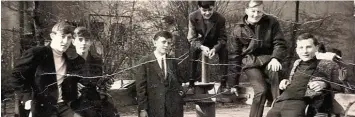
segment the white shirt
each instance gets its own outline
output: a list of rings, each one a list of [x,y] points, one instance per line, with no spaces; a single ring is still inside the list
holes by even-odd
[[[66,75],[66,65],[64,57],[61,55],[63,54],[54,50],[52,50],[53,52],[54,64],[55,62],[56,75],[58,90],[58,102],[63,102],[62,95],[62,86],[61,88],[64,78],[65,73]]]
[[[166,79],[167,73],[167,69],[166,71],[167,66],[166,61],[166,55],[162,55],[158,54],[155,50],[154,53],[154,54],[157,59],[157,61],[161,69],[162,69],[162,63],[164,66],[164,76]],[[163,64],[162,62],[163,60]]]

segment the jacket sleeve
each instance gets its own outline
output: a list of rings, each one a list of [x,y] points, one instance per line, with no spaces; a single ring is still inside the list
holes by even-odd
[[[282,58],[286,58],[285,57],[287,51],[286,42],[284,38],[284,36],[279,23],[277,20],[273,25],[272,30],[273,45],[273,49],[272,58],[275,58],[279,60],[279,61],[284,59]]]
[[[143,64],[138,67],[135,72],[136,84],[137,95],[138,107],[138,111],[145,110],[149,109],[148,108],[147,89],[147,71],[145,64]],[[145,62],[144,59],[137,62],[140,64],[144,62]]]
[[[229,63],[232,64],[236,64],[233,66],[229,66],[237,73],[236,77],[239,78],[242,66],[242,55],[241,57],[242,51],[242,44],[239,39],[241,38],[241,29],[240,25],[237,25],[232,31],[228,39],[228,43],[226,44],[228,51],[228,55]]]
[[[34,52],[33,49],[29,49],[29,50],[24,52],[21,57],[17,60],[17,64],[15,66],[12,72],[11,80],[11,84],[15,90],[16,93],[21,97],[26,96],[30,96],[32,91],[32,83],[34,79],[37,66],[38,66],[38,62],[37,57]]]
[[[327,89],[333,90],[334,91],[343,92],[342,83],[340,79],[339,71],[340,69],[339,65],[332,61],[325,60],[321,60],[317,67],[318,71],[320,71],[323,77],[318,78],[318,77],[313,78],[313,80],[317,80],[324,81],[327,85]]]
[[[331,89],[336,91],[343,92],[344,92],[344,88],[340,85],[344,85],[341,79],[343,78],[341,77],[343,77],[341,73],[342,71],[341,66],[340,68],[339,64],[337,64],[334,62],[333,61],[331,65],[330,63],[329,69],[330,67],[331,71],[329,75],[330,75],[329,78],[330,76],[329,80],[330,78],[330,83],[328,83]]]
[[[197,39],[199,38],[197,33],[196,30],[196,26],[195,28],[196,23],[193,20],[193,14],[190,14],[189,16],[188,31],[187,39],[189,43],[190,43],[192,47],[196,48],[200,48],[200,47],[202,44],[201,40]]]
[[[219,21],[220,25],[219,28],[221,28],[216,30],[219,30],[218,40],[217,43],[213,48],[217,51],[224,45],[225,45],[227,40],[226,27],[226,22],[225,18],[222,17],[220,23]]]

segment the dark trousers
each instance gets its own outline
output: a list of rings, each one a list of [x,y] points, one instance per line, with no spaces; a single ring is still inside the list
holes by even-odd
[[[102,99],[101,100],[100,95],[104,95],[95,90],[97,89],[87,88],[86,87],[81,90],[81,94],[83,94],[76,100],[75,100],[71,103],[71,107],[75,112],[83,117],[119,117],[117,110],[114,105],[113,102],[109,101],[109,97],[107,96],[106,96]]]
[[[189,65],[190,65],[189,69],[190,69],[189,79],[189,83],[192,84],[195,82],[198,77],[200,73],[197,73],[197,69],[198,61],[196,61],[197,59],[201,57],[202,51],[191,46],[189,54],[190,58]],[[218,55],[219,59],[219,63],[222,64],[227,64],[228,62],[228,52],[225,46],[222,46],[217,52],[216,50],[216,55]],[[227,78],[227,72],[228,66],[224,65],[220,65],[220,70],[219,68],[221,75],[222,73],[221,80],[221,86],[224,87],[226,86]]]
[[[306,106],[307,106],[305,101],[301,100],[283,100],[285,101],[276,102],[269,112],[268,112],[266,117],[305,117],[305,110]]]
[[[242,68],[240,64],[241,63],[236,62],[238,61],[232,60],[228,60],[228,63],[232,65],[229,65],[228,68],[228,76],[227,74],[228,79],[227,84],[230,86],[238,86],[239,84],[241,74],[241,70]]]
[[[38,105],[34,105],[38,107],[31,107],[32,116],[35,117],[72,117],[74,116],[74,112],[70,107],[68,103],[57,103],[59,104],[51,105],[44,105],[46,106]]]
[[[19,109],[20,117],[28,117],[30,112],[30,110],[25,110],[24,108],[24,104],[20,104]]]
[[[271,101],[279,96],[279,87],[278,89],[279,83],[279,72],[274,72],[265,68],[262,68],[264,70],[260,70],[262,69],[260,68],[248,68],[244,70],[254,90],[254,96],[253,101],[252,103],[249,117],[262,117],[265,103],[268,97],[272,100],[268,100]]]

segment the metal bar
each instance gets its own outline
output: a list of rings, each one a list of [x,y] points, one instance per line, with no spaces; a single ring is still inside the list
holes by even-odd
[[[204,102],[202,103],[196,103],[196,117],[215,117],[216,113],[215,112],[215,102]]]
[[[216,116],[215,109],[215,102],[210,99],[206,99],[208,100],[201,100],[196,102],[196,117],[214,117]],[[205,85],[210,83],[209,78],[207,73],[208,69],[206,62],[208,62],[208,58],[205,55],[201,54],[202,57],[201,58],[202,63],[201,64],[201,74],[202,84],[205,84],[203,85],[195,85],[199,87],[196,87],[196,89],[203,90],[202,93],[203,94],[195,94],[196,97],[201,96],[206,96],[210,95],[208,93],[209,87],[205,86]],[[211,85],[214,86],[214,84]]]
[[[201,69],[201,75],[202,83],[208,83],[209,81],[208,77],[207,76],[207,67],[206,62],[208,62],[208,59],[205,55],[201,54],[202,58],[201,56],[202,61],[201,64],[202,64]]]

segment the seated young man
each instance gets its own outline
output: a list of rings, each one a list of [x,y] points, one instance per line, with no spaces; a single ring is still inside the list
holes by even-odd
[[[104,77],[98,77],[96,78],[87,78],[81,79],[82,88],[79,90],[81,94],[79,98],[72,103],[72,107],[75,112],[81,116],[86,117],[119,117],[117,110],[112,102],[109,102],[107,95],[106,97],[99,93],[101,92],[105,93],[108,89],[109,86],[113,83],[112,79]],[[76,60],[85,61],[84,63],[79,65],[80,71],[77,73],[82,76],[87,77],[102,76],[103,71],[102,67],[103,65],[101,57],[97,55],[90,51],[91,46],[93,43],[90,32],[84,27],[77,27],[74,31],[74,36],[73,44],[75,47],[76,53],[73,54],[72,59]]]
[[[306,33],[301,35],[297,38],[296,45],[296,52],[300,59],[296,60],[294,63],[289,76],[289,79],[285,79],[280,82],[279,88],[284,91],[274,102],[272,109],[268,112],[267,117],[305,117],[305,110],[307,105],[309,105],[317,111],[321,111],[320,107],[324,107],[323,105],[323,101],[325,97],[331,88],[337,89],[340,87],[334,86],[328,82],[337,82],[338,77],[337,77],[339,67],[335,62],[331,61],[335,54],[329,53],[325,53],[326,55],[320,53],[316,56],[318,49],[319,44],[316,38],[312,34]]]
[[[74,74],[78,70],[75,66],[81,63],[81,61],[73,61],[69,60],[65,52],[68,48],[71,42],[72,38],[72,32],[74,27],[67,22],[61,21],[54,25],[50,34],[51,42],[48,46],[42,46],[31,48],[24,52],[17,62],[13,70],[11,80],[12,78],[12,85],[16,92],[21,98],[24,94],[30,96],[29,100],[24,102],[31,106],[31,112],[33,117],[72,117],[74,113],[72,109],[68,106],[71,102],[77,98],[77,84],[80,78],[66,74]],[[76,63],[75,65],[72,63]]]

